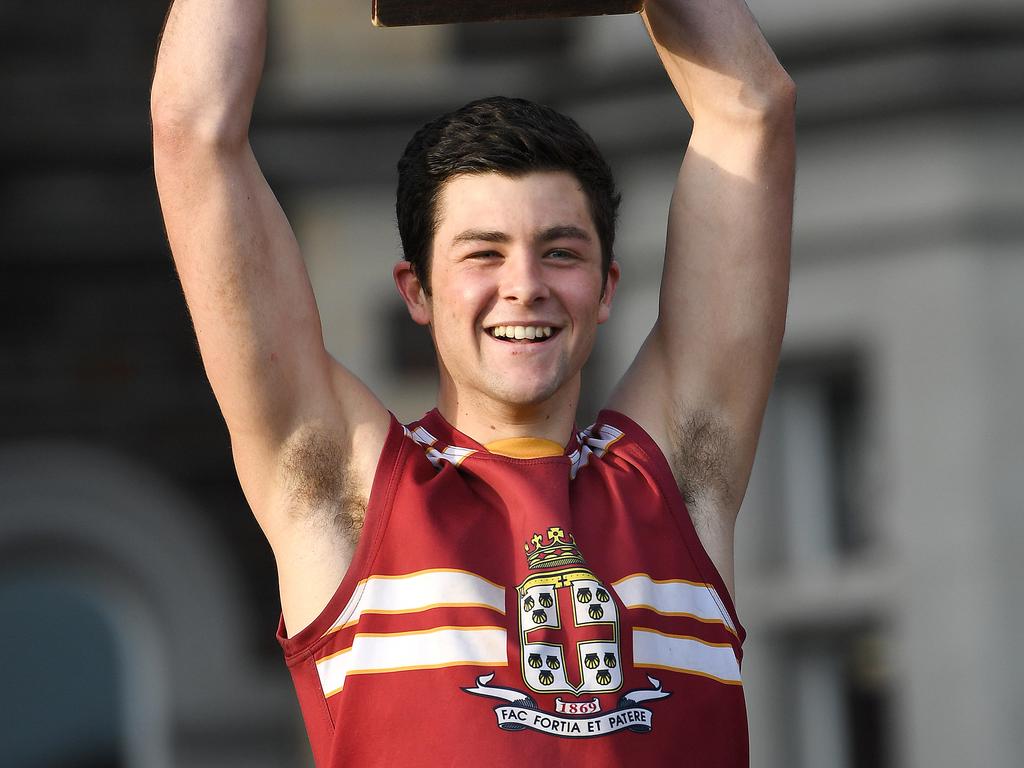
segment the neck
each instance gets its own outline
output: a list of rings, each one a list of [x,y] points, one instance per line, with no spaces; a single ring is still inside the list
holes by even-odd
[[[482,444],[509,438],[526,437],[540,438],[552,441],[564,446],[568,443],[574,426],[578,401],[579,385],[577,380],[575,387],[566,387],[567,392],[560,392],[542,403],[526,405],[503,402],[479,395],[460,394],[451,387],[441,387],[438,398],[438,411],[453,427]]]

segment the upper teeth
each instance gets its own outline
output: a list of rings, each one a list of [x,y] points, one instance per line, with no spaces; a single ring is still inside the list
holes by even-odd
[[[552,327],[543,326],[516,326],[509,325],[505,326],[499,326],[492,328],[492,334],[496,337],[500,338],[531,339],[549,337],[552,335]]]

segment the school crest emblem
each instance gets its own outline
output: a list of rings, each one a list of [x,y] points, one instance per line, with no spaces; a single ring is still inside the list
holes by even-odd
[[[540,694],[565,694],[555,699],[555,712],[545,713],[527,691],[488,685],[495,675],[479,676],[476,687],[463,689],[468,693],[503,700],[507,705],[495,708],[499,727],[508,730],[532,729],[557,735],[583,737],[602,735],[624,729],[640,732],[651,731],[652,713],[641,702],[671,695],[661,689],[660,681],[647,677],[652,687],[622,694],[615,708],[604,713],[599,696],[620,691],[623,681],[618,608],[611,592],[587,566],[571,534],[558,527],[550,527],[544,535],[537,533],[523,546],[531,573],[517,588],[519,636],[522,680],[529,691]]]
[[[547,540],[537,533],[527,545],[527,558],[532,569],[542,567],[544,571],[533,573],[518,587],[519,627],[523,678],[530,690],[540,693],[563,692],[574,695],[585,693],[612,693],[621,687],[622,679],[617,608],[608,590],[585,565],[573,541],[561,528],[553,527],[547,533]]]

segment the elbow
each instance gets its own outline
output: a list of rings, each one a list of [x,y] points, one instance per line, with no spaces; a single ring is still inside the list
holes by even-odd
[[[779,75],[773,80],[771,85],[766,90],[765,102],[770,112],[778,113],[789,116],[795,115],[797,92],[795,81],[782,69]]]
[[[151,95],[150,110],[152,126],[154,151],[175,154],[195,150],[216,150],[229,151],[241,148],[248,140],[248,120],[241,121],[233,117],[230,110],[193,103],[178,95],[154,88]]]
[[[734,93],[722,95],[713,102],[704,104],[694,115],[695,123],[705,121],[736,130],[753,130],[760,133],[767,131],[774,133],[795,126],[796,88],[794,81],[781,69],[780,73],[755,83],[749,82],[743,85]]]
[[[796,84],[783,69],[767,81],[749,89],[746,94],[745,103],[743,111],[747,119],[758,124],[769,126],[777,126],[795,121],[796,103]]]

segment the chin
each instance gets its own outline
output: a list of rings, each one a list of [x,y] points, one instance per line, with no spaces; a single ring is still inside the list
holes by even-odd
[[[509,381],[495,382],[491,389],[492,396],[501,401],[510,405],[527,407],[540,405],[548,401],[558,393],[564,383],[556,380],[541,382],[513,382]]]

